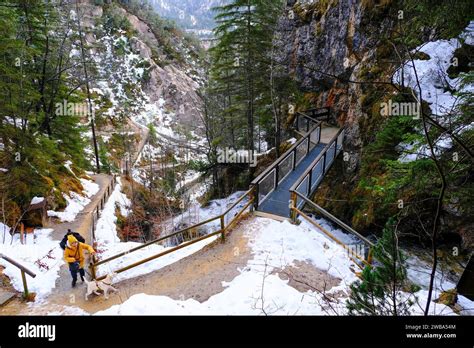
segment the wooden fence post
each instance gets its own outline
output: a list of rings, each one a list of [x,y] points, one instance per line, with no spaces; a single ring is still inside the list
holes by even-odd
[[[221,229],[222,233],[221,236],[222,242],[225,242],[225,226],[224,215],[221,215],[220,220]]]
[[[25,244],[24,241],[24,224],[22,223],[20,223],[20,240],[21,244]]]
[[[292,222],[295,223],[296,223],[296,210],[292,209],[295,207],[296,207],[296,203],[297,197],[296,192],[293,192],[292,190],[290,197],[291,206],[290,207],[290,217]]]
[[[252,190],[249,196],[249,200],[253,200],[253,204],[250,206],[250,210],[252,213],[255,209],[255,186],[252,186]]]
[[[24,298],[27,299],[28,299],[29,294],[26,278],[25,273],[22,269],[21,271],[22,281],[23,282],[24,292]]]
[[[257,210],[259,205],[259,184],[257,183],[254,187],[254,194],[253,192],[254,198],[254,210]]]

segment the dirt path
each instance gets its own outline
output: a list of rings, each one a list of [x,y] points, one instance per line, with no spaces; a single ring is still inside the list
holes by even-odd
[[[52,228],[51,238],[58,241],[58,249],[59,247],[59,242],[64,236],[68,229],[78,232],[86,239],[86,243],[91,243],[90,229],[93,219],[92,214],[102,198],[104,192],[110,184],[113,177],[105,174],[98,174],[91,176],[95,182],[99,185],[99,190],[95,195],[90,198],[91,202],[77,215],[75,220],[71,222],[58,222],[50,224],[47,228]],[[71,277],[67,265],[63,264],[60,269],[55,288],[50,296],[56,296],[60,293],[69,294],[71,289]],[[25,310],[29,311],[24,304],[19,299],[11,301],[7,306],[0,308],[0,314],[19,314]],[[16,307],[19,307],[17,312]]]
[[[59,223],[51,226],[54,230],[51,235],[53,239],[60,241],[68,229],[78,232],[85,238],[87,244],[91,244],[91,238],[90,231],[93,220],[93,213],[102,198],[105,191],[110,184],[114,177],[104,174],[99,174],[91,176],[100,187],[99,191],[91,198],[91,202],[79,213],[73,222],[69,222]],[[63,264],[60,269],[59,277],[56,281],[56,285],[52,295],[53,296],[59,293],[69,293],[72,279],[67,265]]]
[[[92,221],[92,213],[97,206],[104,192],[111,182],[112,176],[104,174],[97,174],[91,176],[96,184],[98,184],[100,188],[98,192],[91,198],[91,202],[79,213],[74,221],[70,222],[58,222],[50,224],[48,227],[54,229],[51,235],[52,239],[61,240],[68,229],[78,232],[85,238],[87,243],[90,243],[90,237],[89,232]]]
[[[232,281],[240,273],[238,269],[246,266],[248,260],[252,258],[251,249],[248,245],[248,239],[246,235],[254,233],[261,227],[254,217],[249,217],[237,224],[227,236],[225,243],[222,243],[220,239],[197,252],[172,264],[151,273],[130,279],[114,284],[120,291],[116,294],[111,294],[109,299],[105,300],[102,296],[91,295],[89,301],[85,301],[84,296],[87,287],[79,282],[75,289],[70,288],[65,291],[55,291],[50,295],[45,303],[40,305],[27,307],[23,304],[21,314],[29,314],[41,315],[50,312],[55,308],[59,309],[63,306],[76,306],[90,313],[106,309],[114,305],[122,303],[135,294],[143,293],[151,295],[159,295],[168,296],[176,300],[185,300],[191,298],[201,302],[218,293],[223,291],[222,281]],[[20,314],[17,310],[16,312],[11,314]]]

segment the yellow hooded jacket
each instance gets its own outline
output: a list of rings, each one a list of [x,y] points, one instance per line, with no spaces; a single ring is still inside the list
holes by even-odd
[[[67,236],[68,242],[64,252],[64,260],[69,263],[73,263],[74,262],[79,261],[81,270],[84,266],[85,259],[84,252],[86,249],[91,253],[95,253],[94,249],[89,245],[79,242],[72,234]],[[78,242],[78,245],[76,247],[72,246],[72,242]]]

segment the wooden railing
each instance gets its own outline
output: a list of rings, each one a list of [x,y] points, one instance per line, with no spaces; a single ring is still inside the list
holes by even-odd
[[[297,166],[320,141],[321,137],[321,121],[316,121],[302,113],[297,113],[295,120],[295,127],[297,131],[304,131],[303,137],[293,144],[288,151],[287,151],[274,162],[256,178],[251,183],[251,187],[255,189],[255,209],[275,190],[277,189],[279,185]]]
[[[349,226],[338,219],[309,199],[322,180],[337,156],[341,152],[345,133],[344,129],[340,129],[339,131],[331,140],[322,151],[305,171],[295,182],[290,189],[290,216],[292,221],[296,224],[297,216],[300,216],[316,227],[341,246],[348,252],[348,257],[352,260],[361,268],[365,265],[369,265],[372,260],[372,248],[374,244]],[[365,245],[363,254],[359,248],[347,245],[332,234],[301,210],[304,205],[307,205],[344,230],[360,239]],[[353,259],[359,259],[360,263]]]
[[[147,247],[164,241],[170,238],[176,237],[178,235],[184,235],[200,227],[215,221],[220,221],[220,229],[216,231],[183,243],[175,247],[170,248],[141,260],[121,268],[113,271],[116,273],[121,273],[138,266],[163,256],[201,241],[220,234],[223,242],[225,238],[226,233],[232,226],[242,215],[248,208],[252,209],[255,197],[254,189],[252,188],[244,194],[223,213],[207,220],[162,237],[126,251],[91,264],[90,268],[93,278],[99,280],[104,279],[105,275],[97,277],[96,275],[97,267],[124,256]],[[226,222],[226,215],[230,213],[236,206],[242,202],[246,197],[249,201],[240,209],[235,214],[227,224]]]
[[[99,218],[100,218],[100,214],[102,210],[103,210],[108,199],[113,192],[115,188],[116,182],[116,175],[114,174],[109,184],[102,194],[102,195],[99,202],[95,208],[92,215],[92,221],[90,229],[90,233],[91,243],[92,244],[96,241],[95,235],[96,225]]]
[[[340,129],[339,131],[331,140],[301,176],[295,182],[290,189],[290,195],[292,200],[297,208],[301,208],[304,203],[302,200],[298,201],[298,197],[295,193],[299,193],[308,198],[317,187],[322,180],[337,156],[342,151],[342,147],[345,131],[344,129]]]
[[[355,236],[363,242],[365,248],[354,247],[343,242],[309,216],[295,205],[296,200],[292,199],[290,205],[292,219],[295,223],[298,215],[317,228],[338,244],[342,246],[348,253],[348,257],[357,265],[362,269],[364,265],[370,265],[372,262],[372,249],[375,244],[346,224],[300,193],[293,191],[292,193],[297,196],[312,209],[333,223],[340,227],[346,232]],[[358,259],[360,263],[355,260],[354,258]]]
[[[36,274],[24,266],[9,257],[5,255],[0,253],[0,257],[16,267],[20,269],[21,273],[24,290],[24,298],[28,298],[29,294],[25,273],[34,278],[36,277]]]
[[[220,221],[220,228],[219,230],[191,240],[157,254],[151,256],[114,271],[116,273],[120,273],[181,249],[193,244],[220,234],[224,241],[226,232],[248,208],[257,208],[268,196],[296,167],[321,140],[321,121],[315,120],[321,116],[325,116],[329,117],[330,112],[329,108],[309,110],[312,116],[311,117],[303,113],[297,113],[295,120],[295,127],[298,132],[304,131],[303,137],[293,144],[290,149],[281,156],[269,167],[256,178],[252,181],[250,189],[243,195],[223,213],[215,217],[136,247],[129,250],[99,261],[94,260],[90,267],[91,273],[94,279],[100,280],[105,278],[105,274],[97,278],[96,273],[98,267],[119,258],[152,245],[159,243],[179,235],[184,235],[200,227],[215,221]],[[236,213],[227,225],[224,218],[245,198],[248,198],[248,202]],[[95,225],[103,207],[103,203],[101,208],[97,207],[94,217],[92,232],[93,240],[95,240]],[[105,201],[108,197],[110,193],[106,196]]]

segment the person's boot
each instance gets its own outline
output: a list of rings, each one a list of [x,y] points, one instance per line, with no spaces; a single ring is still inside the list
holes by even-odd
[[[75,278],[72,282],[72,287],[74,288],[76,285],[77,280]]]
[[[85,276],[81,275],[81,280],[84,284],[84,277]]]

